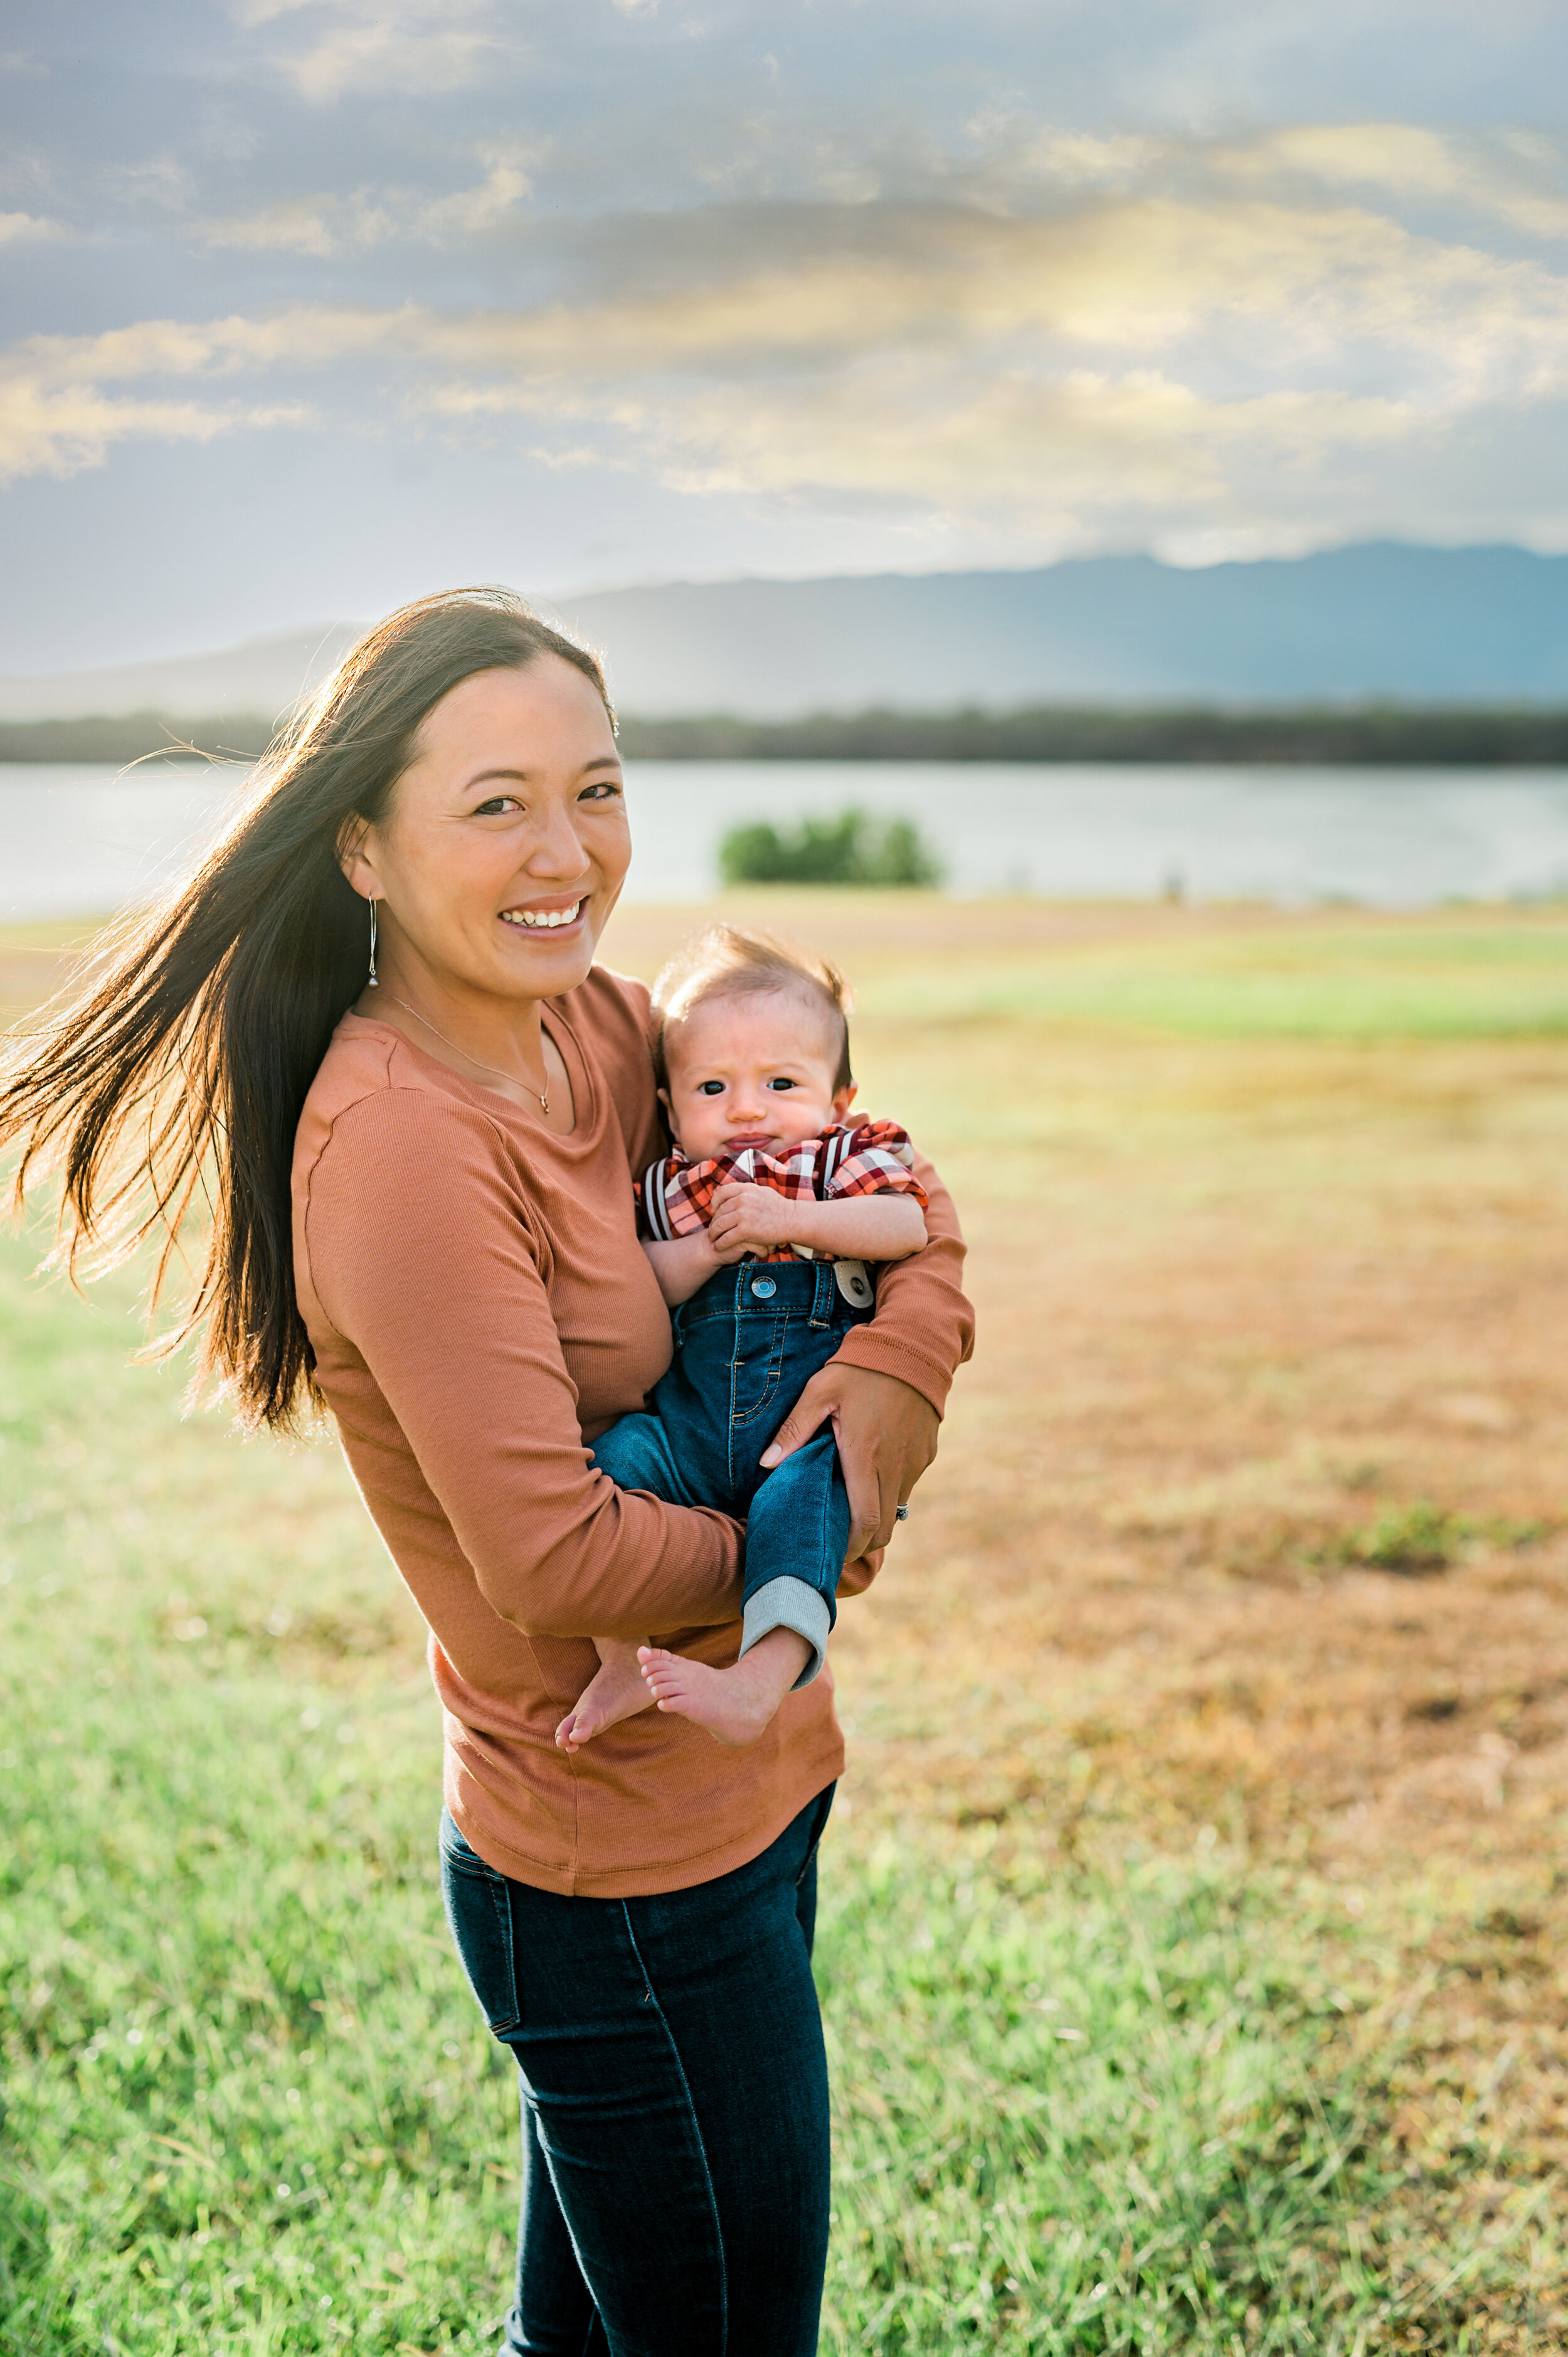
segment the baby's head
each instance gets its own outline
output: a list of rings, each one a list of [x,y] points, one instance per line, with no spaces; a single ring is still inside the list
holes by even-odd
[[[855,1092],[849,1061],[847,987],[837,967],[769,938],[721,924],[709,930],[663,969],[654,987],[653,1003],[660,1022],[654,1054],[660,1093],[675,1139],[694,1162],[751,1146],[779,1155],[844,1119]]]

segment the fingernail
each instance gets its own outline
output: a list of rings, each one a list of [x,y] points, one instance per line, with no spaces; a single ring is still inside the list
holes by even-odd
[[[763,1452],[758,1461],[762,1467],[768,1469],[781,1461],[782,1452],[777,1444],[770,1444],[768,1448]]]

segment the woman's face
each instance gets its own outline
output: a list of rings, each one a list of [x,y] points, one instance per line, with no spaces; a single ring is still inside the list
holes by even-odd
[[[544,653],[522,668],[494,669],[469,675],[433,706],[417,733],[413,759],[393,786],[389,809],[345,857],[345,871],[356,889],[378,899],[379,963],[383,985],[416,989],[422,982],[510,999],[548,997],[578,985],[587,974],[600,933],[621,889],[631,854],[620,768],[607,711],[588,678],[564,659]]]

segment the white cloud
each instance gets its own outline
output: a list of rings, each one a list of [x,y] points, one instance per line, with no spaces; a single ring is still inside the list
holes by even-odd
[[[0,245],[64,237],[74,234],[65,223],[47,217],[38,217],[23,211],[0,212]]]
[[[231,12],[241,24],[251,28],[274,22],[285,16],[295,15],[305,9],[320,5],[320,0],[238,0]]]
[[[312,423],[314,413],[299,401],[199,400],[168,393],[127,398],[116,389],[156,377],[181,384],[265,371],[282,363],[308,370],[375,347],[395,332],[401,314],[361,316],[313,311],[257,322],[233,318],[196,326],[172,321],[149,321],[90,338],[35,337],[13,347],[0,363],[0,483],[39,472],[66,476],[102,463],[114,444],[130,438],[204,441],[232,432]]]
[[[1154,542],[1186,554],[1296,547],[1370,529],[1568,533],[1568,272],[1552,253],[1509,244],[1521,204],[1549,205],[1557,151],[1371,126],[1306,128],[1215,147],[1045,136],[1014,144],[1006,202],[1000,175],[916,207],[885,201],[844,210],[831,236],[786,206],[664,223],[618,251],[624,287],[522,309],[300,306],[267,317],[146,322],[98,338],[32,339],[0,363],[0,465],[12,473],[91,466],[124,436],[201,436],[276,420],[265,381],[306,379],[324,415],[399,415],[441,435],[542,444],[556,465],[625,464],[682,490],[905,519],[918,532],[979,534],[1029,554]],[[325,256],[387,236],[457,245],[510,217],[528,195],[527,158],[497,149],[473,188],[435,199],[407,191],[303,199],[207,231],[211,242]]]
[[[210,221],[203,225],[201,236],[209,247],[242,251],[291,253],[320,259],[394,241],[440,246],[483,235],[502,224],[530,193],[532,185],[521,151],[489,149],[481,158],[490,166],[483,181],[435,199],[411,189],[360,189],[347,197],[326,192],[279,200],[251,215]]]
[[[306,101],[322,105],[352,95],[391,91],[420,95],[469,88],[503,58],[516,58],[520,47],[490,0],[242,0],[236,13],[246,27],[259,27],[308,16],[313,21],[306,46],[276,53],[274,63]],[[315,32],[314,19],[325,16],[326,29]]]
[[[188,402],[110,400],[91,385],[49,391],[26,379],[0,386],[0,483],[38,472],[67,476],[103,463],[113,444],[133,438],[204,442],[233,431],[309,423],[309,413],[298,404],[242,404],[220,410]]]
[[[1506,221],[1531,236],[1552,240],[1568,238],[1568,152],[1541,135],[1492,136],[1440,133],[1412,124],[1371,123],[1290,127],[1215,156],[1219,169],[1251,178],[1277,178],[1294,172],[1330,187],[1376,191],[1396,199],[1446,200]]]
[[[361,193],[347,199],[327,192],[312,196],[280,200],[250,216],[207,221],[200,234],[209,247],[240,251],[289,253],[322,258],[337,254],[346,246],[370,246],[393,234],[391,212]]]
[[[508,152],[494,156],[486,180],[475,187],[422,203],[413,218],[412,233],[417,238],[439,244],[466,237],[482,235],[501,224],[532,191],[532,182],[519,153]]]
[[[136,165],[113,168],[103,176],[103,184],[115,200],[134,210],[146,205],[170,212],[181,210],[190,202],[193,184],[188,170],[177,158],[166,155],[147,159]]]
[[[476,82],[495,43],[481,36],[453,29],[401,33],[388,27],[370,25],[340,28],[302,57],[289,62],[288,71],[304,97],[321,104],[346,95],[389,90],[416,94],[457,90]]]

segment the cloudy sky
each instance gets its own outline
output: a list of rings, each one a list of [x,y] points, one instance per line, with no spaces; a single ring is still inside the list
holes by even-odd
[[[6,289],[0,376],[1,671],[38,671],[177,651],[333,616],[360,617],[456,580],[498,577],[542,593],[655,578],[1028,565],[1082,551],[1148,549],[1189,565],[1383,536],[1568,548],[1568,16],[1559,0],[12,0],[1,34],[0,264]]]

